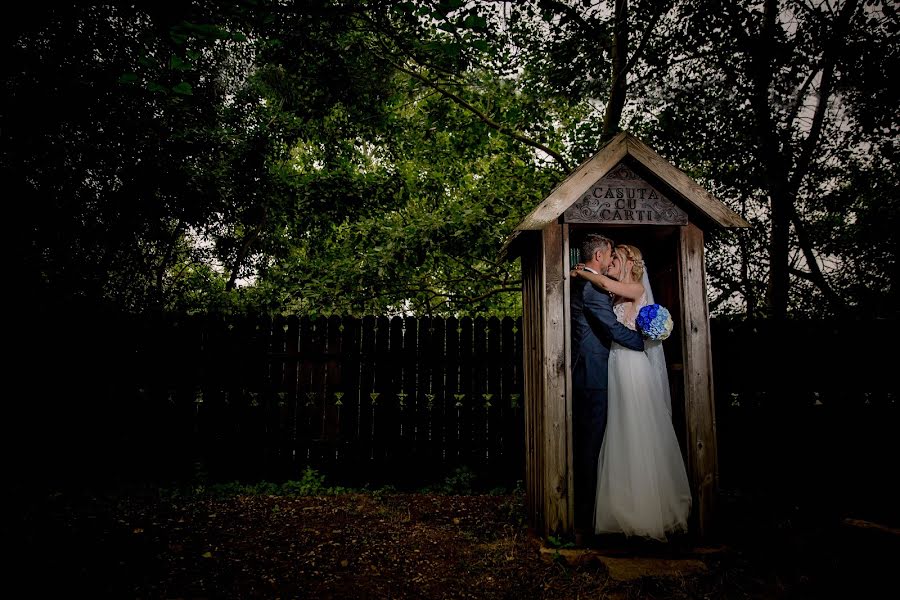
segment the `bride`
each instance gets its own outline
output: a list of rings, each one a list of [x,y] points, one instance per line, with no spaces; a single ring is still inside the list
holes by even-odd
[[[632,350],[612,342],[609,359],[608,422],[599,457],[594,519],[595,533],[619,533],[665,541],[667,533],[686,532],[691,506],[691,493],[680,449],[671,419],[671,401],[661,342],[647,340],[644,352]],[[606,276],[576,269],[571,276],[583,277],[614,295],[613,309],[619,321],[631,329],[636,329],[635,321],[640,308],[654,302],[640,250],[632,245],[618,245]]]

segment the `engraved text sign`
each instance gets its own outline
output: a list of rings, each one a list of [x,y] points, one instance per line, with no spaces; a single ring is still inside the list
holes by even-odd
[[[590,188],[583,196],[564,212],[564,221],[570,223],[608,223],[662,225],[684,225],[688,222],[686,213],[679,208],[654,187],[640,177],[625,165],[621,163]]]

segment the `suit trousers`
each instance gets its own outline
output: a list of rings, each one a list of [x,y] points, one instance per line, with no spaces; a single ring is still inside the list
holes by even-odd
[[[574,389],[573,394],[574,438],[573,443],[575,524],[576,531],[593,532],[594,507],[598,474],[598,460],[607,422],[608,392],[604,389]]]

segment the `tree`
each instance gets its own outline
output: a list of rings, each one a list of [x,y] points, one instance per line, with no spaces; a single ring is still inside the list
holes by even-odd
[[[210,182],[218,172],[206,160],[217,153],[210,143],[217,126],[218,108],[228,89],[222,74],[240,60],[245,41],[220,27],[192,27],[194,7],[158,12],[151,6],[32,5],[20,19],[10,21],[16,28],[4,38],[4,75],[6,95],[2,120],[4,139],[2,171],[12,196],[21,210],[14,244],[20,257],[22,289],[26,299],[66,303],[78,299],[134,310],[165,305],[168,287],[186,263],[202,264],[210,260],[210,252],[189,242],[191,232],[202,230],[210,216],[224,207]]]
[[[757,226],[749,232],[723,238],[716,250],[713,275],[724,299],[742,295],[750,316],[760,313],[783,320],[789,313],[844,314],[865,305],[883,315],[895,314],[897,287],[892,285],[896,259],[896,221],[898,212],[890,190],[897,190],[897,177],[871,161],[873,157],[896,155],[898,126],[896,115],[886,104],[898,99],[888,91],[887,77],[897,62],[895,13],[886,5],[845,2],[832,7],[829,3],[771,2],[756,10],[754,3],[700,3],[681,13],[688,38],[695,44],[694,56],[706,56],[667,70],[673,75],[671,101],[663,109],[656,129],[661,148],[682,159]],[[863,273],[850,267],[862,258],[872,267]],[[873,210],[885,219],[877,226],[865,217]],[[865,288],[881,289],[879,302]],[[865,234],[859,219],[874,229]]]
[[[638,134],[755,225],[751,231],[716,233],[707,245],[712,308],[719,313],[765,315],[858,313],[896,315],[897,173],[883,166],[897,159],[897,96],[886,83],[897,64],[897,15],[887,3],[720,2],[589,1],[465,2],[458,0],[307,2],[297,5],[237,2],[120,7],[34,6],[5,36],[4,178],[24,209],[17,237],[25,298],[85,299],[129,310],[415,311],[424,313],[517,310],[518,268],[496,265],[497,251],[514,226],[548,191],[619,128]]]

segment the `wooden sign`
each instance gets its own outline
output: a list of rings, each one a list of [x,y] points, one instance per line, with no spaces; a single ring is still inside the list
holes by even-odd
[[[604,223],[658,225],[685,225],[688,221],[687,214],[674,204],[658,190],[625,165],[620,163],[594,185],[564,212],[563,219],[565,223]]]

